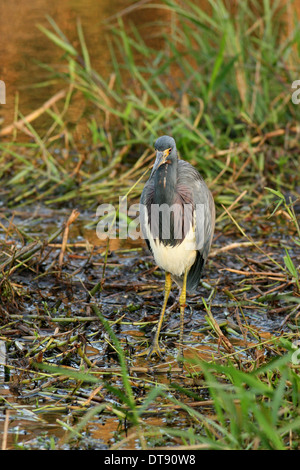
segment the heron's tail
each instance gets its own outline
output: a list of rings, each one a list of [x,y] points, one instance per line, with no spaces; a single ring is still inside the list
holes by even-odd
[[[194,264],[193,264],[188,273],[187,280],[186,289],[188,294],[194,294],[196,291],[198,287],[201,277],[203,269],[205,263],[205,259],[202,256],[198,250],[196,257]],[[180,276],[182,277],[172,275],[173,280],[177,283],[177,285],[181,288],[183,284],[183,276]]]

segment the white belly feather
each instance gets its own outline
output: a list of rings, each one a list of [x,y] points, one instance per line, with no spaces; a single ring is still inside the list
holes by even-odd
[[[145,226],[146,232],[146,236],[149,241],[150,245],[155,261],[160,268],[176,276],[182,276],[187,268],[188,269],[194,264],[196,257],[196,239],[194,230],[192,226],[183,241],[179,244],[175,246],[165,245],[158,240],[153,238],[149,227],[147,213],[145,214],[146,222]]]

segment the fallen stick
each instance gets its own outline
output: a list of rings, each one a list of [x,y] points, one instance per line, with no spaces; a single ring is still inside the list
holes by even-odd
[[[241,274],[247,276],[271,276],[273,277],[285,279],[285,276],[281,273],[272,272],[264,271],[245,271],[229,268],[225,268],[221,269],[224,270],[238,274]]]
[[[241,248],[249,246],[254,246],[254,243],[252,242],[234,242],[230,244],[214,250],[210,252],[208,256],[211,257],[213,257],[221,253],[229,251],[237,248]],[[260,242],[256,242],[257,244],[261,244],[264,242],[258,241]]]

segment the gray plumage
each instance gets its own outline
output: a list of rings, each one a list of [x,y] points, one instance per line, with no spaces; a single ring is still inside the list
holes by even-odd
[[[178,262],[188,271],[186,283],[187,292],[194,293],[198,286],[203,268],[209,252],[214,231],[215,219],[215,208],[212,195],[199,172],[189,163],[178,158],[175,140],[168,136],[162,136],[155,142],[156,158],[150,177],[145,186],[141,196],[140,218],[143,235],[158,265],[163,269],[168,270],[176,283],[181,287],[184,273],[180,273],[181,268],[177,268],[175,259],[164,262],[165,258],[178,258]],[[170,219],[165,230],[163,213],[155,217],[151,216],[151,210],[155,205],[162,206],[164,203],[167,208],[173,209],[169,213]],[[185,264],[184,256],[180,249],[186,241],[185,239],[191,228],[195,239],[194,249],[187,253]]]

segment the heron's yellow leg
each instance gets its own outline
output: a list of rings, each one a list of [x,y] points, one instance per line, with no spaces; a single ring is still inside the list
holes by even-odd
[[[170,292],[171,291],[172,281],[170,273],[166,272],[165,277],[165,281],[164,298],[163,305],[161,311],[160,316],[156,330],[152,345],[144,352],[141,354],[145,355],[150,356],[154,353],[155,353],[160,357],[161,357],[164,350],[160,348],[159,343],[159,338],[160,332],[163,322],[165,312]]]
[[[186,288],[187,276],[188,270],[186,270],[184,274],[183,283],[179,299],[180,309],[180,336],[179,340],[180,344],[180,354],[182,358],[183,356],[183,340],[184,320],[184,315],[186,303]]]

